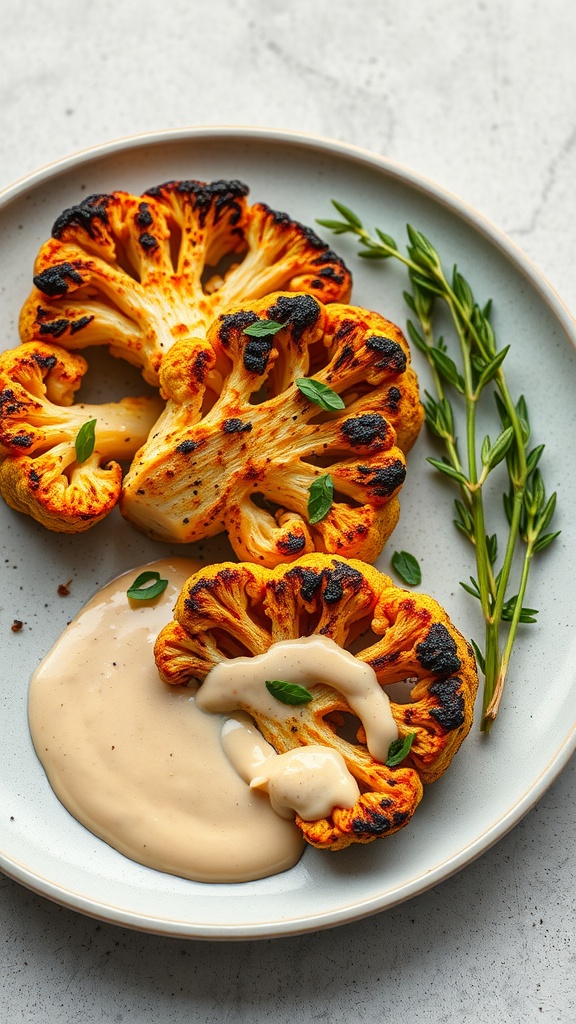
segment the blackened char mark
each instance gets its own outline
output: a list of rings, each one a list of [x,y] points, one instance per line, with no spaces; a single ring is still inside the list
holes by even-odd
[[[456,643],[446,627],[441,623],[435,623],[431,626],[426,638],[416,648],[416,655],[421,666],[427,671],[435,673],[448,675],[457,672],[461,666],[461,662],[458,656]]]
[[[196,355],[190,367],[190,371],[192,379],[201,385],[204,383],[207,371],[211,363],[211,354],[206,350],[201,350]]]
[[[337,358],[334,364],[334,370],[339,370],[343,365],[343,364],[352,360],[354,356],[354,349],[350,344],[345,344],[342,349]]]
[[[341,431],[353,447],[369,447],[378,441],[385,442],[389,426],[387,420],[376,412],[350,418],[344,421],[341,426]]]
[[[400,651],[392,651],[373,657],[369,663],[376,673],[377,672],[383,670],[383,669],[395,664],[400,658]]]
[[[0,393],[0,416],[5,417],[12,416],[22,411],[25,407],[25,403],[16,398],[14,391],[10,388],[4,388]]]
[[[301,597],[304,601],[309,602],[315,597],[321,585],[322,579],[322,575],[312,570],[299,567],[295,567],[286,572],[286,580],[292,582],[299,584]]]
[[[56,366],[57,362],[56,356],[52,354],[48,355],[42,355],[38,352],[34,352],[32,357],[37,366],[43,371],[50,372]]]
[[[224,212],[229,211],[231,225],[236,225],[242,216],[242,200],[249,192],[248,186],[238,180],[217,180],[209,183],[193,180],[169,181],[148,189],[145,194],[152,197],[162,199],[168,194],[173,193],[188,196],[197,212],[200,226],[204,226],[211,208],[214,212],[214,222],[218,221]]]
[[[285,556],[290,556],[298,554],[305,547],[306,539],[303,533],[295,533],[289,532],[278,541],[276,546],[278,551]]]
[[[394,386],[389,389],[384,403],[384,407],[393,413],[398,413],[400,403],[402,396],[401,391],[396,387]]]
[[[358,469],[361,474],[366,477],[366,483],[373,494],[378,497],[390,497],[403,485],[406,475],[406,468],[403,462],[399,460],[395,460],[386,466],[374,470],[367,466],[359,466]]]
[[[70,333],[73,335],[77,333],[83,329],[91,323],[95,316],[87,315],[82,317],[75,321],[70,322]]]
[[[9,443],[12,448],[24,449],[25,450],[31,448],[34,440],[33,434],[20,434],[11,437]]]
[[[39,274],[33,277],[33,281],[36,287],[46,295],[53,297],[65,295],[68,292],[69,282],[80,286],[83,282],[83,278],[74,265],[68,262],[64,262],[47,268]]]
[[[241,578],[241,571],[227,568],[219,571],[214,577],[206,579],[200,580],[190,588],[184,602],[187,611],[200,614],[204,612],[202,598],[205,593],[212,593],[223,587],[227,591],[233,583],[238,582]]]
[[[339,342],[349,336],[349,334],[354,332],[357,326],[357,322],[352,319],[343,318],[340,322],[334,336],[334,342]]]
[[[358,593],[364,583],[364,578],[360,572],[351,566],[334,560],[332,569],[325,569],[322,574],[325,584],[323,594],[324,601],[328,604],[333,604],[342,599],[346,589],[351,590],[353,594]]]
[[[148,232],[144,232],[140,234],[138,241],[141,247],[147,252],[151,252],[158,248],[159,243],[155,236]]]
[[[272,337],[259,337],[249,338],[244,350],[243,357],[244,366],[247,371],[258,376],[262,376],[266,371],[268,362],[268,358],[273,346]]]
[[[270,307],[267,311],[269,318],[283,324],[290,324],[292,331],[292,337],[295,342],[300,341],[305,331],[316,323],[320,314],[320,308],[318,303],[312,296],[303,293],[292,296],[280,296],[275,304]]]
[[[141,229],[149,228],[153,222],[153,218],[150,209],[149,203],[145,202],[141,202],[138,208],[138,212],[135,218],[136,225]]]
[[[430,694],[438,699],[440,706],[431,709],[430,714],[447,732],[458,728],[465,722],[464,707],[465,709],[464,699],[460,691],[461,681],[456,675],[445,680],[439,680],[430,687]]]
[[[192,440],[188,439],[181,442],[176,448],[177,453],[186,455],[191,453],[197,449],[198,443]]]
[[[248,327],[257,322],[259,318],[256,314],[250,311],[240,311],[230,314],[222,314],[219,319],[218,334],[223,347],[227,348],[230,344],[234,333],[238,332],[242,332]]]
[[[66,209],[56,220],[52,228],[52,234],[54,238],[60,239],[67,228],[76,227],[85,230],[92,239],[96,236],[95,224],[98,220],[102,224],[108,225],[108,217],[107,208],[114,197],[109,194],[94,194],[87,197],[79,204]]]
[[[358,836],[371,836],[376,837],[384,834],[390,830],[392,823],[387,816],[370,808],[365,808],[365,817],[354,818],[352,822],[352,826],[354,833]]]
[[[223,430],[225,434],[242,433],[251,431],[253,427],[252,423],[244,421],[238,418],[228,418],[223,423]]]
[[[62,336],[66,331],[70,325],[70,320],[63,318],[42,323],[39,331],[40,335],[48,335],[56,339]]]
[[[407,358],[405,353],[399,344],[392,339],[382,336],[372,336],[366,340],[366,347],[377,354],[379,358],[375,362],[376,367],[382,369],[388,369],[393,372],[402,373],[406,370]]]

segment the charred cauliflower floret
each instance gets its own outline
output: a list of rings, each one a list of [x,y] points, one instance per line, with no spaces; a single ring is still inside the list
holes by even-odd
[[[121,191],[87,197],[82,203],[64,211],[52,227],[52,238],[41,247],[35,265],[34,288],[21,312],[20,327],[22,341],[53,340],[74,351],[92,345],[108,345],[111,353],[141,368],[146,381],[156,386],[161,359],[179,337],[205,336],[208,325],[229,304],[260,298],[274,290],[306,290],[325,301],[348,301],[352,280],[341,259],[308,228],[262,204],[247,205],[247,186],[235,180],[211,182],[171,181],[138,196]]]
[[[161,388],[168,405],[125,477],[121,505],[122,514],[155,540],[190,542],[226,531],[237,557],[273,566],[317,549],[374,561],[395,525],[400,511],[397,495],[406,475],[405,454],[417,436],[422,420],[416,377],[410,365],[407,343],[399,329],[378,314],[338,303],[326,307],[307,293],[280,293],[220,315],[206,341],[179,341],[165,358],[160,371]],[[345,408],[326,412],[302,393],[295,381],[311,377],[340,396]],[[311,485],[329,475],[335,492],[332,505],[321,520],[311,524],[308,508]],[[265,330],[268,322],[285,325],[273,334],[250,335],[245,332],[255,325]]]
[[[12,508],[30,515],[52,531],[73,533],[82,532],[96,523],[114,507],[120,495],[122,470],[117,460],[130,460],[145,439],[164,405],[158,397],[126,398],[118,402],[95,405],[73,402],[87,368],[86,360],[55,345],[31,343],[0,353],[0,492]],[[81,427],[95,419],[95,439],[93,451],[85,461],[78,462],[75,442]]]
[[[319,744],[338,750],[358,784],[361,796],[351,809],[335,808],[329,817],[310,822],[295,818],[307,841],[320,848],[336,850],[354,843],[365,843],[399,829],[409,820],[422,796],[423,786],[443,774],[470,728],[478,680],[472,651],[443,610],[432,598],[397,588],[387,576],[359,561],[314,554],[271,570],[244,563],[227,563],[202,569],[187,581],[176,604],[173,621],[160,632],[155,645],[155,658],[162,680],[177,685],[202,684],[213,667],[230,658],[260,655],[279,641],[317,635],[329,638],[372,668],[381,686],[390,689],[390,707],[401,738],[414,734],[409,753],[397,767],[388,767],[369,753],[363,728],[358,722],[356,743],[342,735],[351,709],[341,694],[327,684],[312,688],[313,699],[293,717],[276,719],[243,702],[241,693],[235,694],[235,704],[252,715],[263,736],[280,754],[300,746]],[[398,701],[397,690],[403,690],[402,702]]]

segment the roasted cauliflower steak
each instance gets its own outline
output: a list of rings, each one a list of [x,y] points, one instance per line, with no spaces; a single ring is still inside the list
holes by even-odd
[[[178,341],[164,358],[160,371],[161,391],[167,406],[125,476],[120,508],[124,516],[154,539],[187,543],[226,531],[237,557],[271,566],[317,550],[374,561],[395,525],[399,514],[398,493],[406,476],[406,453],[414,442],[423,420],[417,381],[402,331],[378,314],[337,302],[326,306],[309,294],[282,292],[221,313],[205,339]],[[312,484],[328,474],[334,486],[334,500],[322,520],[311,524],[307,506]],[[339,395],[345,408],[325,411],[303,394],[295,382],[308,377]],[[255,326],[265,332],[254,336],[245,332]],[[282,329],[266,335],[269,322]]]
[[[89,364],[83,357],[54,345],[38,342],[21,345],[0,354],[0,493],[12,508],[30,515],[50,530],[68,533],[83,532],[102,519],[116,504],[120,495],[123,471],[119,460],[130,460],[146,438],[164,405],[158,396],[135,397],[98,405],[74,401]],[[75,442],[81,427],[95,419],[94,451],[83,461],[79,462]]]
[[[375,760],[367,748],[363,729],[356,719],[356,739],[342,735],[351,710],[342,695],[328,685],[313,687],[313,700],[293,718],[276,720],[243,703],[241,693],[234,696],[242,710],[251,714],[265,739],[279,752],[318,743],[338,750],[359,786],[361,797],[351,809],[335,808],[329,817],[310,822],[295,818],[306,840],[316,848],[336,850],[394,833],[408,822],[422,797],[424,785],[437,779],[447,768],[471,726],[478,679],[472,650],[439,604],[431,597],[402,590],[375,568],[360,561],[316,553],[301,557],[297,562],[270,569],[247,563],[227,563],[203,568],[188,579],[175,606],[174,619],[157,636],[154,656],[162,680],[170,684],[201,687],[212,667],[229,658],[262,654],[275,642],[319,634],[329,638],[372,667],[381,686],[390,689],[391,710],[401,738],[414,733],[409,754],[394,768]]]
[[[53,224],[52,237],[42,245],[35,262],[34,287],[19,317],[22,341],[54,341],[71,351],[94,345],[107,345],[111,353],[141,368],[145,381],[156,386],[162,358],[178,338],[204,336],[210,323],[226,306],[281,290],[308,291],[325,302],[349,300],[352,279],[342,260],[313,231],[263,203],[247,204],[248,187],[238,180],[207,182],[184,180],[166,182],[138,196],[122,191],[92,195],[62,213]]]

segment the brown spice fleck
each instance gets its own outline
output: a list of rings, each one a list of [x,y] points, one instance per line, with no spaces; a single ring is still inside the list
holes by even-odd
[[[69,596],[70,592],[70,586],[73,580],[69,580],[67,583],[58,585],[57,592],[59,596],[64,597]]]
[[[16,633],[21,631],[24,625],[23,621],[18,619],[14,619],[11,628],[12,632]]]

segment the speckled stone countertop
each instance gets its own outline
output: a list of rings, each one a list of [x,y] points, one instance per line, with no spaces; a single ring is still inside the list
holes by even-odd
[[[5,1],[0,36],[0,186],[4,187],[37,168],[82,149],[128,135],[168,128],[211,125],[253,125],[317,134],[357,145],[396,160],[458,195],[506,232],[543,272],[569,309],[576,312],[576,60],[576,7],[571,0],[448,0],[396,3],[254,0],[99,0]],[[190,942],[141,934],[86,918],[38,897],[6,877],[1,880],[1,1020],[37,1024],[67,1022],[213,1022],[412,1021],[432,1024],[566,1022],[576,1020],[576,976],[574,946],[575,812],[573,759],[530,813],[505,838],[464,870],[425,894],[374,917],[332,930],[290,938],[241,943]]]

